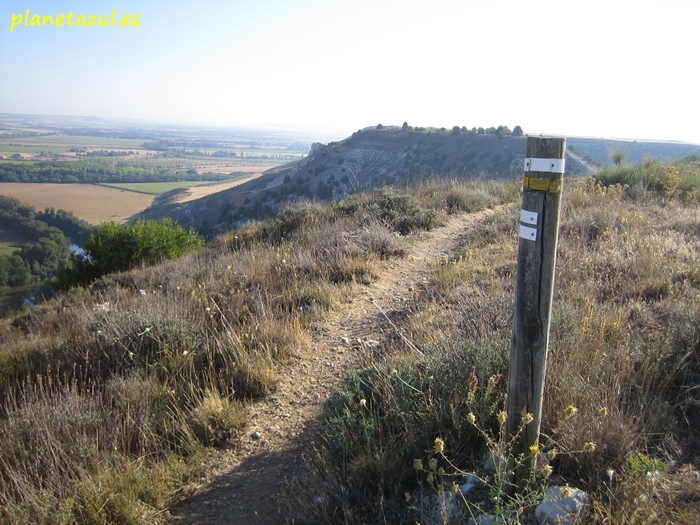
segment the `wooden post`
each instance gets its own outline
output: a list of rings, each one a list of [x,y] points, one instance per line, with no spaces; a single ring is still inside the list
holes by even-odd
[[[523,189],[513,335],[508,381],[506,434],[509,440],[514,439],[511,458],[509,465],[515,469],[513,483],[505,489],[511,495],[517,490],[522,489],[531,475],[534,464],[530,447],[538,444],[540,429],[555,269],[566,143],[566,138],[545,138],[529,137],[527,143]],[[532,421],[521,430],[524,414],[532,414]]]

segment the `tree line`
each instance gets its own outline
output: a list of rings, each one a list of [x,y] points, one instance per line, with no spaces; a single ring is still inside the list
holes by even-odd
[[[229,174],[218,174],[210,173],[202,174],[180,171],[167,167],[144,167],[117,163],[113,165],[108,165],[83,158],[77,162],[40,162],[34,163],[12,162],[0,162],[0,182],[73,183],[118,183],[141,182],[198,181],[209,181],[222,180],[228,178]]]
[[[23,204],[18,200],[0,195],[0,227],[13,232],[26,239],[26,243],[19,249],[8,255],[0,255],[0,288],[22,286],[35,282],[40,282],[50,278],[58,273],[59,269],[66,265],[70,258],[70,243],[82,243],[86,241],[92,228],[88,223],[63,210],[48,208],[43,212],[37,212],[33,206]]]

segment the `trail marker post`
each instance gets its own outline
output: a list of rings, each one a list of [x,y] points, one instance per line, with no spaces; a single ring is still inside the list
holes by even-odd
[[[530,447],[538,444],[541,420],[553,291],[566,144],[566,138],[528,137],[524,173],[517,275],[513,335],[508,379],[506,436],[510,440],[515,438],[509,467],[514,468],[514,479],[505,491],[511,494],[523,488],[535,467]],[[532,414],[532,420],[520,431],[524,414]]]

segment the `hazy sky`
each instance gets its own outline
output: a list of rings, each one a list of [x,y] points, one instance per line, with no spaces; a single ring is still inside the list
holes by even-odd
[[[697,101],[698,28],[700,1],[532,0],[302,0],[162,1],[0,0],[0,112],[152,119],[227,126],[252,125],[324,126],[344,135],[376,123],[435,127],[519,125],[526,131],[567,135],[683,140],[700,143],[700,105]],[[70,14],[75,25],[80,14],[109,16],[108,26],[31,26],[34,15]],[[127,14],[138,15],[139,26],[116,25]],[[24,26],[27,8],[30,25]]]

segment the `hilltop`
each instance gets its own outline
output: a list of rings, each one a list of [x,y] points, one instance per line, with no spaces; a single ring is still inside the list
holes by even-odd
[[[260,176],[236,187],[197,199],[183,199],[187,190],[176,190],[159,196],[149,208],[140,214],[138,218],[157,219],[165,217],[176,219],[186,226],[194,226],[209,234],[220,232],[248,221],[271,216],[283,202],[302,199],[335,200],[355,191],[384,185],[407,184],[432,176],[466,179],[513,179],[522,175],[526,136],[514,136],[507,127],[490,128],[483,133],[456,127],[452,129],[382,127],[378,126],[359,130],[343,140],[325,144],[313,143],[307,157],[267,170]],[[613,149],[626,151],[630,161],[653,157],[661,161],[676,159],[700,153],[700,146],[679,143],[628,142],[602,139],[572,138],[568,140],[567,175],[585,175],[609,163],[609,152]]]

